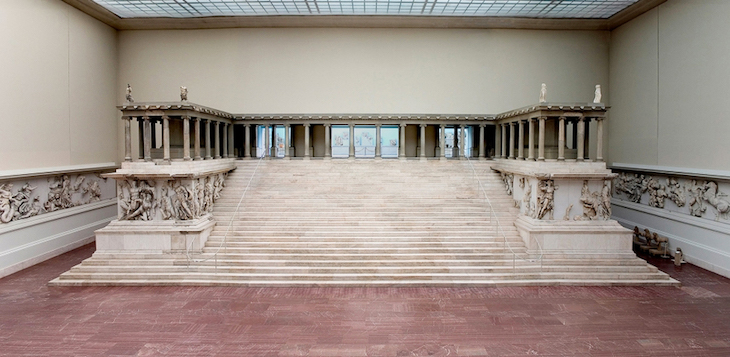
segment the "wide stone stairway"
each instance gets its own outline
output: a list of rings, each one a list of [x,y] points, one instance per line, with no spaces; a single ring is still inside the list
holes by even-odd
[[[543,258],[537,251],[529,254],[513,223],[519,213],[498,175],[490,170],[488,161],[444,160],[260,160],[240,161],[236,170],[229,175],[221,197],[216,203],[213,216],[217,223],[202,253],[148,254],[116,252],[98,252],[51,283],[57,285],[222,285],[277,286],[399,286],[598,285],[627,284],[673,285],[678,283],[641,259],[608,256],[595,259],[556,257]],[[491,203],[491,207],[480,188],[480,182]]]

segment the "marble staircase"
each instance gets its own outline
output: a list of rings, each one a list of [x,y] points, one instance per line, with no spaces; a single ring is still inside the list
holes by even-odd
[[[518,213],[498,174],[490,170],[488,161],[446,160],[251,160],[238,162],[238,168],[229,175],[221,197],[216,203],[213,216],[217,223],[201,253],[154,254],[101,251],[50,283],[56,285],[221,285],[266,286],[415,286],[588,285],[640,284],[647,285],[674,285],[678,283],[635,256],[605,256],[579,259],[557,256],[541,259],[541,255],[528,252],[513,223]],[[479,178],[493,209],[486,202],[474,172]]]

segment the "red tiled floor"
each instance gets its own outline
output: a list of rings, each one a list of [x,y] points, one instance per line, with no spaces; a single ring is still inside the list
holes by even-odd
[[[680,288],[644,287],[408,288],[304,288],[116,287],[48,288],[46,283],[90,255],[95,247],[89,245],[0,280],[0,355],[5,356],[316,356],[567,356],[730,356],[730,280],[688,264],[677,269],[668,261],[650,261],[684,283]]]

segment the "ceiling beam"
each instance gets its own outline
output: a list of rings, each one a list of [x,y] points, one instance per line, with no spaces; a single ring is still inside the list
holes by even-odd
[[[118,30],[205,29],[236,28],[385,28],[442,28],[465,29],[520,29],[543,30],[611,30],[623,24],[666,1],[667,0],[641,0],[608,19],[570,19],[461,16],[428,16],[368,15],[295,15],[273,16],[227,16],[184,18],[121,18],[91,0],[62,0],[65,2]]]

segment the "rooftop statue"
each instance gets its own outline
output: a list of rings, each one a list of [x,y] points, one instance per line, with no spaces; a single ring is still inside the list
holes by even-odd
[[[594,98],[593,103],[601,103],[602,94],[601,93],[601,87],[600,85],[596,85],[595,90],[595,94]]]
[[[188,90],[186,86],[181,86],[180,89],[180,95],[181,101],[185,102],[186,101],[188,100]]]
[[[540,93],[539,102],[541,103],[545,103],[546,101],[546,91],[547,93],[546,84],[544,83],[542,83]]]
[[[134,100],[132,96],[132,87],[128,84],[127,83],[126,96],[126,100],[129,104],[130,103],[134,102]]]

